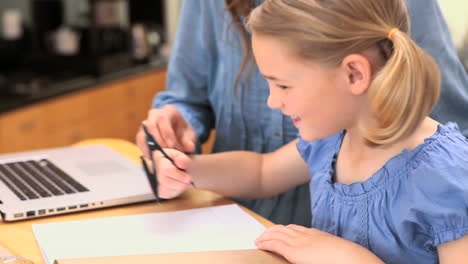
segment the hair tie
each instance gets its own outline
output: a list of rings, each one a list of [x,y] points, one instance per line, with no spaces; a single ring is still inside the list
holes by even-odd
[[[393,28],[393,30],[392,28],[388,34],[387,38],[390,40],[392,40],[393,34],[398,31],[399,31],[399,28]]]

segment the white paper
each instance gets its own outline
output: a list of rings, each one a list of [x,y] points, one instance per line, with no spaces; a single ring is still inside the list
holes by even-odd
[[[94,219],[79,221],[42,224],[33,224],[33,230],[37,241],[41,249],[45,262],[51,264],[56,259],[64,259],[90,257],[117,256],[166,253],[229,250],[255,249],[254,241],[266,228],[235,204],[188,210]]]

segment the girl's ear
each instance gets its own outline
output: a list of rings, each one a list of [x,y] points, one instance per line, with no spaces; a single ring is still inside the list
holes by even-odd
[[[360,95],[365,93],[370,85],[372,78],[372,70],[371,65],[368,59],[362,55],[356,54],[351,54],[344,58],[341,64],[341,66],[344,71],[346,75],[346,81],[349,87],[350,92],[355,95]]]

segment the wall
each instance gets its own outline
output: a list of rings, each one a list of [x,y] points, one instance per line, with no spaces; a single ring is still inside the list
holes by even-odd
[[[166,26],[166,31],[167,41],[169,45],[173,43],[177,29],[179,17],[180,15],[180,9],[182,5],[182,0],[165,0]]]
[[[439,4],[444,14],[450,29],[454,41],[456,46],[460,49],[462,47],[464,39],[468,39],[468,1],[464,0],[439,0]]]

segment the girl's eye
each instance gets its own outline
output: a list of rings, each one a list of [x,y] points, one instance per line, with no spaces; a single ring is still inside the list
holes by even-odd
[[[289,87],[290,86],[280,85],[276,85],[278,88],[283,89],[288,89]]]

